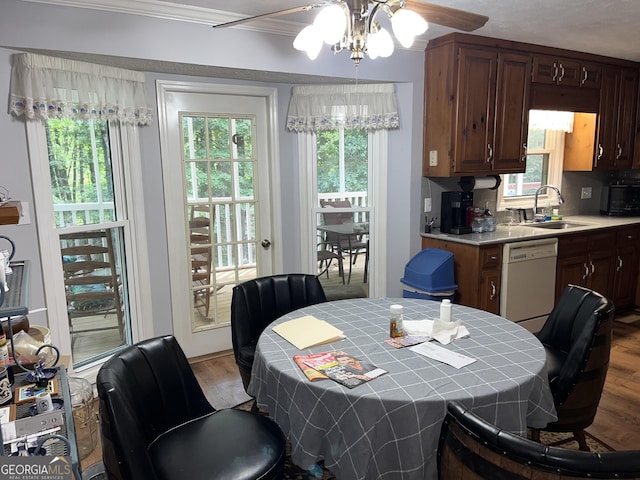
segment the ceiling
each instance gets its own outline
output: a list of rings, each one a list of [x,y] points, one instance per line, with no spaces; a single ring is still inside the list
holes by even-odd
[[[488,24],[473,33],[485,36],[582,51],[631,60],[640,61],[640,1],[636,0],[431,0],[430,2],[489,16]],[[317,0],[207,0],[172,0],[175,3],[232,12],[251,16],[308,4],[321,3]],[[317,10],[277,18],[293,22],[310,23],[316,14]],[[453,30],[433,24],[423,37],[427,40],[441,36]],[[138,0],[130,3],[143,3]]]
[[[640,62],[640,0],[430,0],[430,2],[489,16],[487,24],[472,34],[574,50]],[[75,0],[22,0],[28,2],[53,4],[151,16],[213,25],[243,18],[310,4],[322,3],[327,0]],[[54,52],[45,50],[25,49],[32,51],[138,70],[198,75],[224,78],[228,77],[255,80],[256,72],[210,66],[190,65],[94,55],[78,52]],[[272,18],[256,20],[230,28],[248,29],[285,35],[295,36],[303,26],[312,22],[318,9]],[[295,79],[286,74],[275,72],[260,72],[260,79],[293,83],[339,82],[343,79],[296,75]],[[414,45],[413,49],[424,49],[429,40],[450,33],[451,29],[432,24]]]

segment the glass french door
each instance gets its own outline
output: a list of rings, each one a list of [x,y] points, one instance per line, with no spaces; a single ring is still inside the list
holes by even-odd
[[[271,246],[271,224],[267,102],[264,97],[233,94],[220,94],[214,85],[180,84],[160,88],[163,117],[161,124],[161,138],[167,232],[170,246],[169,261],[174,334],[189,357],[231,349],[230,320],[232,291],[234,286],[247,280],[272,273],[273,253]]]

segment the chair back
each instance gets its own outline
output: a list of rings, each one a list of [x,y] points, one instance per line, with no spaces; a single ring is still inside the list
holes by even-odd
[[[103,460],[109,479],[155,479],[147,448],[152,441],[168,430],[189,420],[203,416],[215,410],[206,399],[180,346],[173,336],[164,336],[143,341],[120,352],[103,364],[98,373],[97,386],[100,404],[100,423]]]
[[[354,212],[340,212],[328,213],[322,212],[324,224],[329,225],[334,225],[346,223],[354,223]],[[329,207],[329,211],[332,208],[351,208],[353,204],[348,200],[338,200],[336,201],[320,200],[320,204],[323,209]]]
[[[591,425],[595,416],[604,385],[609,364],[614,306],[608,299],[596,292],[576,285],[568,285],[564,291],[538,336],[547,353],[549,381],[559,419],[547,429],[558,431],[578,431]]]
[[[231,330],[234,355],[243,377],[243,384],[247,387],[256,347],[259,336],[269,324],[278,318],[294,310],[326,301],[326,296],[317,276],[306,274],[281,274],[272,276],[256,278],[235,286],[233,290],[231,308]]]
[[[640,451],[609,452],[597,453],[578,451],[544,445],[500,429],[473,413],[457,402],[450,402],[447,408],[448,412],[442,426],[437,455],[438,471],[438,478],[443,480],[489,479],[493,480],[544,479],[587,478],[615,479],[622,478],[640,478]]]

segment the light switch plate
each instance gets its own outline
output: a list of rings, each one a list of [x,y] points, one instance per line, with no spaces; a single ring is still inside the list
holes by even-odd
[[[581,199],[588,199],[592,198],[592,187],[582,187],[581,192]]]
[[[431,150],[429,153],[429,166],[431,166],[433,167],[438,165],[438,154],[437,150]]]

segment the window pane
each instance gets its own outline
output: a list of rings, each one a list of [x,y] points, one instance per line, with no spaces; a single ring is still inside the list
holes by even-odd
[[[504,175],[505,183],[503,187],[503,194],[505,198],[510,198],[529,195],[534,195],[536,190],[542,185],[547,184],[548,172],[549,154],[546,153],[542,154],[528,154],[526,162],[527,166],[525,173]]]
[[[236,148],[237,155],[234,158],[241,159],[252,159],[253,155],[252,150],[252,123],[250,119],[234,119],[235,127],[235,133],[232,139]]]
[[[89,225],[115,219],[114,190],[109,147],[109,135],[107,123],[62,118],[48,120],[46,126],[49,154],[49,160],[56,228],[72,225]]]
[[[230,145],[229,122],[228,118],[209,118],[208,120],[210,133],[210,153],[209,157],[213,159],[226,159],[231,158],[230,151]]]
[[[245,199],[253,199],[255,195],[254,190],[254,166],[253,162],[238,162],[238,169],[239,191],[239,197]]]
[[[325,130],[317,133],[317,169],[318,193],[323,193],[336,192],[340,191],[339,152],[339,140],[340,132],[337,130]]]
[[[184,150],[184,159],[205,159],[207,154],[206,149],[205,119],[202,117],[183,117],[183,136],[184,140],[183,144]]]
[[[347,191],[366,192],[368,183],[368,135],[366,131],[360,129],[358,130],[347,130],[344,135],[345,139],[345,186]]]
[[[210,177],[212,196],[215,198],[223,197],[224,198],[232,198],[231,169],[231,162],[217,161],[219,162],[211,162],[211,173]]]
[[[541,149],[545,148],[546,134],[546,130],[539,130],[529,129],[528,133],[527,144],[527,150],[534,150]]]

